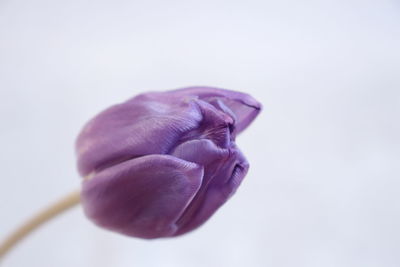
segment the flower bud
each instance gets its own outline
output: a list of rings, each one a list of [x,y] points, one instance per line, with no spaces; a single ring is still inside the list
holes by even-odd
[[[205,87],[191,87],[165,92],[152,92],[139,95],[123,103],[112,106],[99,114],[87,123],[78,137],[76,144],[79,171],[83,178],[81,195],[83,208],[88,218],[101,227],[130,236],[145,238],[171,237],[186,233],[196,228],[206,221],[236,190],[247,172],[249,165],[245,158],[235,144],[235,137],[251,123],[261,110],[261,104],[247,94],[221,89]]]

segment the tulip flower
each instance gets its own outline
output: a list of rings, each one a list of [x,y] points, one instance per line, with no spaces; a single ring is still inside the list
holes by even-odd
[[[261,104],[247,94],[223,89],[204,87],[191,87],[164,92],[153,92],[141,94],[125,102],[113,106],[100,113],[87,123],[78,137],[76,144],[79,172],[83,178],[81,200],[86,215],[96,224],[104,228],[130,236],[150,239],[182,235],[196,228],[209,219],[212,214],[231,197],[241,183],[249,168],[248,162],[235,144],[235,139],[255,118],[261,110]]]

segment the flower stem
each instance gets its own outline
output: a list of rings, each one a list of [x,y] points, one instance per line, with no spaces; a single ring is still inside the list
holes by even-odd
[[[80,191],[75,192],[71,193],[59,200],[42,211],[27,221],[17,229],[2,242],[0,244],[0,260],[20,241],[44,223],[55,217],[63,212],[76,205],[80,203]]]

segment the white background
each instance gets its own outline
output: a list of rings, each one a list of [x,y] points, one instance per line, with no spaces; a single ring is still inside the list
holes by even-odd
[[[55,266],[59,267],[148,266],[184,267],[197,266],[350,267],[400,267],[400,119],[400,2],[395,0],[284,1],[170,1],[80,0],[56,1],[0,0],[0,238],[48,203],[79,187],[80,181],[75,167],[74,140],[83,124],[100,110],[146,90],[163,90],[193,85],[208,85],[248,92],[264,104],[264,111],[251,127],[238,138],[238,143],[251,163],[251,170],[237,193],[206,225],[181,238],[152,241],[127,238],[98,228],[86,219],[79,208],[63,215],[39,230],[18,246],[4,261],[4,266]]]

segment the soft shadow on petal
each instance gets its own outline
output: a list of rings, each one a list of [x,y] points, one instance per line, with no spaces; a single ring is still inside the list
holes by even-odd
[[[167,155],[151,155],[127,161],[109,168],[95,175],[90,180],[83,182],[82,199],[83,207],[87,216],[100,226],[131,236],[146,238],[154,238],[171,236],[175,234],[177,230],[176,223],[199,189],[203,178],[203,168],[196,164]]]

